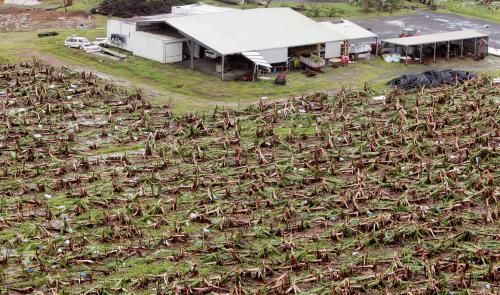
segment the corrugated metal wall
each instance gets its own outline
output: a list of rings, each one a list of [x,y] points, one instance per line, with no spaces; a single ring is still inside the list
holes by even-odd
[[[278,48],[276,49],[262,50],[258,51],[266,60],[267,62],[272,64],[275,63],[279,63],[286,62],[288,58],[288,48]]]
[[[135,44],[133,54],[142,57],[162,63],[169,63],[178,62],[182,61],[182,41],[174,41],[176,40],[169,41],[165,40],[160,37],[156,37],[151,34],[146,33],[136,32],[134,35],[134,42]]]
[[[340,57],[341,55],[341,43],[339,42],[327,42],[329,43],[325,43],[325,58],[329,59],[330,58]]]

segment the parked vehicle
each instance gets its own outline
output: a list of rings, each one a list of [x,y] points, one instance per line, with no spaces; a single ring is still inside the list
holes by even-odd
[[[90,41],[86,38],[82,37],[77,37],[73,36],[68,38],[64,41],[64,46],[72,48],[78,48],[83,49],[83,48],[91,45]]]
[[[217,53],[214,52],[214,51],[206,49],[205,52],[205,57],[211,59],[216,59],[218,57]]]
[[[418,33],[416,29],[412,28],[404,28],[403,30],[402,28],[402,33],[398,36],[401,37],[410,37],[418,35]]]

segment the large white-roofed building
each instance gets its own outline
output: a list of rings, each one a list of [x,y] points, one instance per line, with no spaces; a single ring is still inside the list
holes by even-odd
[[[115,46],[132,52],[136,55],[164,63],[180,62],[188,59],[191,68],[197,67],[209,59],[217,60],[218,65],[217,70],[223,78],[228,59],[234,60],[243,59],[250,62],[259,67],[265,68],[287,64],[289,57],[293,56],[298,52],[307,52],[316,54],[324,58],[330,58],[340,56],[340,51],[334,50],[345,39],[344,35],[334,32],[323,25],[289,8],[266,8],[246,9],[242,10],[222,7],[217,7],[201,3],[192,5],[173,7],[171,14],[143,17],[119,20],[109,20],[108,25],[108,40]]]

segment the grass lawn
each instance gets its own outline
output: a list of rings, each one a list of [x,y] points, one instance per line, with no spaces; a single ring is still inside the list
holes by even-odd
[[[447,1],[443,3],[444,9],[439,9],[438,12],[449,12],[461,15],[467,17],[471,17],[493,22],[500,23],[500,12],[498,9],[494,10],[483,5],[476,5],[475,3],[471,2],[456,1],[452,0],[453,1]]]

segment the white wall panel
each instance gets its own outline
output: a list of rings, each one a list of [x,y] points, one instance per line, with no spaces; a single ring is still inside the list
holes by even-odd
[[[325,58],[329,58],[340,57],[341,55],[341,43],[339,42],[327,42],[329,43],[325,43]]]
[[[279,63],[286,62],[288,58],[288,48],[276,48],[278,49],[259,50],[258,52],[265,58],[267,62],[272,64],[275,63]]]
[[[164,62],[167,63],[171,63],[178,62],[182,61],[182,56],[183,42],[176,42],[172,43],[165,43],[165,58]]]
[[[133,53],[138,56],[164,63],[165,58],[164,53],[164,41],[160,39],[155,38],[150,35],[138,32],[134,34],[134,48]]]

